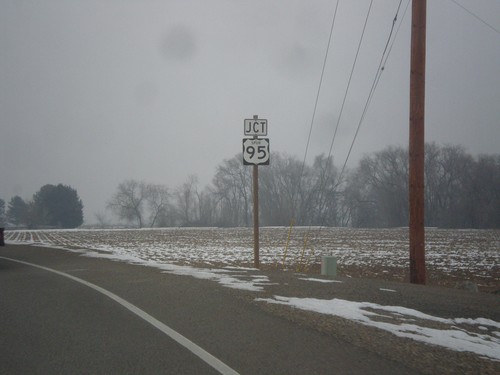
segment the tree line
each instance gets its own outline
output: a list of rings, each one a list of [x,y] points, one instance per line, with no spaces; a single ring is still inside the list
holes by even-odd
[[[3,199],[0,199],[0,226],[36,228],[75,228],[83,224],[83,204],[76,190],[69,186],[61,184],[55,185],[48,184],[43,186],[34,194],[32,199],[27,201],[23,200],[20,196],[15,196],[11,198],[7,205]]]
[[[318,155],[311,164],[306,164],[293,156],[277,153],[272,154],[270,166],[259,167],[260,224],[264,226],[287,226],[292,221],[297,225],[343,226],[362,227],[400,227],[408,225],[408,152],[406,148],[392,146],[363,157],[355,168],[343,172],[325,155]],[[224,226],[252,226],[252,168],[243,165],[239,154],[218,164],[211,184],[200,189],[197,176],[190,176],[185,183],[172,190],[168,187],[135,180],[127,180],[121,183],[109,201],[107,206],[118,218],[138,227],[149,226]],[[500,228],[500,155],[482,155],[474,158],[460,146],[440,146],[433,143],[426,145],[425,168],[426,226],[446,228]],[[104,223],[103,215],[99,215],[98,220]]]

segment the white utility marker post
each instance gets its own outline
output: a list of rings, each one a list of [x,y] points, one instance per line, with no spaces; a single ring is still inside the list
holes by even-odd
[[[243,165],[253,165],[253,213],[254,235],[254,268],[260,268],[259,251],[259,207],[258,184],[258,165],[269,165],[270,157],[269,138],[259,138],[259,136],[267,136],[267,119],[259,119],[257,115],[253,115],[253,119],[244,119],[244,136],[252,136],[252,138],[243,138]]]

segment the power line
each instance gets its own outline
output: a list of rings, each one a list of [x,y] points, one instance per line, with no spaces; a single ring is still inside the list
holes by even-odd
[[[410,1],[408,0],[402,19],[399,25],[395,35],[393,39],[388,52],[384,60],[384,55],[387,49],[394,27],[394,25],[397,19],[401,4],[401,1],[400,1],[391,29],[384,52],[382,56],[383,63],[379,67],[371,90],[367,100],[360,120],[352,142],[346,158],[341,171],[340,176],[344,173],[346,166],[361,126],[364,121],[367,111],[372,99],[379,82],[381,76],[383,72],[398,33],[402,25],[402,21],[406,15]],[[492,26],[475,14],[454,0],[449,0],[458,6],[487,26],[496,32],[500,34],[500,31]]]
[[[323,206],[322,200],[325,195],[324,191],[325,189],[327,178],[325,178],[326,172],[328,168],[336,133],[338,129],[343,108],[349,91],[350,85],[355,68],[360,49],[366,29],[366,28],[373,4],[373,0],[371,0],[367,13],[357,50],[343,100],[342,107],[332,140],[328,156],[326,159],[324,167],[320,174],[319,203],[319,210],[318,214],[321,222],[320,227],[320,231],[324,221],[322,206]],[[338,6],[340,0],[338,0],[337,3],[332,24],[328,46],[324,61],[320,82],[316,98],[312,121],[310,126],[309,137],[308,139],[300,176],[299,185],[301,182],[308,148],[318,101],[324,72],[334,24],[336,17]],[[312,221],[306,234],[306,238],[308,238],[312,227]]]
[[[349,91],[353,75],[357,62],[360,50],[364,37],[368,21],[370,16],[373,3],[373,0],[371,0],[368,9],[365,19],[362,32],[359,40],[355,57],[353,62],[352,67],[349,78],[346,88],[334,133],[332,138],[328,155],[326,159],[324,167],[322,169],[320,176],[319,201],[319,207],[320,229],[323,225],[325,219],[323,213],[323,207],[324,205],[323,200],[326,199],[325,194],[325,189],[327,181],[328,181],[327,170],[330,164],[331,156],[335,139],[340,123],[343,111]],[[335,186],[335,190],[340,182],[339,178]]]
[[[325,70],[329,52],[333,34],[337,13],[338,7],[340,0],[337,0],[333,16],[326,50],[317,91],[315,101],[313,112],[310,124],[309,132],[303,159],[298,181],[299,189],[302,183],[302,179],[303,175],[311,137],[319,100]],[[292,209],[292,221],[295,214],[295,204],[293,204]],[[294,201],[296,197],[292,197],[292,201]]]
[[[382,55],[383,57],[387,51],[387,49],[391,40],[392,35],[394,30],[395,25],[397,21],[399,12],[401,7],[402,1],[403,0],[400,0],[396,13],[396,14],[393,20],[388,38]],[[409,3],[409,1],[407,4],[407,8]],[[399,27],[398,30],[399,32]],[[380,65],[379,68],[380,70]]]
[[[326,178],[326,172],[330,164],[331,156],[335,139],[341,119],[343,110],[349,90],[359,53],[362,43],[373,4],[372,0],[368,9],[360,39],[348,82],[337,122],[330,146],[328,156],[325,161],[325,164],[320,175],[320,187],[319,191],[320,197],[319,202],[319,212],[320,226],[317,237],[324,223],[325,219],[323,215],[323,205],[322,201],[325,196],[325,189],[328,178]],[[337,180],[336,188],[340,182],[348,160],[360,128],[366,114],[367,110],[379,81],[382,72],[389,56],[402,23],[400,22],[391,44],[391,40],[401,7],[402,0],[400,0],[382,56],[377,71],[375,78],[365,105],[361,119],[359,123],[345,162]],[[301,181],[309,144],[315,115],[328,53],[327,49],[321,75],[320,84],[318,90],[306,148],[299,183]],[[338,1],[335,11],[334,19],[330,33],[328,48],[332,37],[333,25],[337,13]],[[313,224],[310,224],[305,238],[308,238]],[[407,4],[403,18],[408,8],[409,0]]]
[[[335,130],[331,142],[329,151],[328,158],[330,158],[332,151],[337,132],[339,127],[345,104],[354,72],[362,43],[366,29],[366,28],[373,4],[373,0],[371,0],[365,20],[361,36],[358,44],[357,51],[355,57],[350,74],[348,82],[341,107]]]
[[[386,45],[382,54],[380,62],[374,79],[359,122],[354,136],[340,174],[339,179],[341,178],[345,170],[347,163],[352,151],[355,142],[359,133],[360,128],[365,119],[368,108],[373,98],[375,91],[377,87],[391,51],[402,24],[402,22],[407,12],[410,0],[407,2],[403,16],[394,36],[391,44],[391,39],[394,29],[395,25],[397,21],[401,6],[403,0],[400,0],[395,16],[393,20],[391,28],[387,41]],[[390,47],[388,47],[390,43]]]
[[[408,0],[402,17],[398,27],[396,31],[395,35],[389,48],[389,50],[384,61],[383,66],[382,64],[382,69],[384,69],[388,59],[393,47],[398,34],[401,27],[404,19],[407,13],[410,3],[411,0]],[[398,7],[398,13],[400,8],[401,7]],[[380,77],[381,73],[379,76],[379,80],[380,78]],[[397,15],[396,13],[396,17],[397,19]]]
[[[340,0],[338,0],[336,4],[331,26],[327,47],[324,59],[317,92],[314,107],[310,125],[310,127],[304,155],[300,177],[302,177],[302,173],[304,168],[308,152],[314,122],[316,113],[323,80],[325,69],[330,47],[336,18],[338,7]]]
[[[500,30],[499,30],[474,13],[459,3],[455,0],[449,0],[452,2],[456,5],[461,8],[469,14],[494,31],[499,34],[500,34]]]

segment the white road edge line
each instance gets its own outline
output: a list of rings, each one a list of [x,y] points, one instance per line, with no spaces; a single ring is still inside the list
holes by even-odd
[[[239,373],[234,370],[220,360],[209,353],[188,339],[147,313],[139,308],[113,293],[103,288],[79,278],[73,276],[69,274],[46,267],[23,261],[0,256],[0,258],[34,267],[63,276],[93,289],[115,301],[144,320],[152,325],[178,343],[190,351],[219,372],[224,375],[239,375]]]

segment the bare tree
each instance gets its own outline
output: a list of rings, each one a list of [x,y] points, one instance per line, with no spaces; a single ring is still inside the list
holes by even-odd
[[[472,177],[467,187],[466,196],[470,198],[464,205],[464,209],[467,213],[469,217],[471,227],[480,228],[500,228],[500,155],[481,155],[475,163],[472,173]]]
[[[251,222],[251,208],[252,190],[251,168],[242,164],[241,155],[236,155],[235,157],[223,161],[217,168],[216,174],[213,179],[213,193],[215,197],[214,202],[215,206],[218,207],[218,215],[217,224],[224,226],[238,226],[240,225],[249,226]]]
[[[313,190],[318,197],[314,200],[314,222],[320,225],[337,226],[339,223],[340,208],[339,206],[341,182],[339,179],[339,174],[335,166],[331,157],[326,157],[322,154],[315,158],[313,166],[314,185]]]
[[[432,144],[426,144],[426,165],[425,169],[426,187],[426,225],[444,227],[456,227],[471,226],[470,219],[466,219],[467,213],[464,211],[466,203],[469,199],[467,191],[473,178],[474,161],[471,155],[467,154],[462,146],[446,146],[442,147]]]
[[[432,143],[426,145],[425,176],[425,204],[426,210],[425,225],[447,228],[494,228],[500,226],[500,197],[498,186],[500,186],[500,156],[481,156],[475,160],[462,146],[439,146]],[[408,190],[407,186],[408,176],[408,168],[407,149],[389,147],[381,151],[364,157],[357,168],[349,176],[349,181],[345,190],[345,202],[350,207],[353,226],[405,226],[408,222]]]
[[[109,220],[106,216],[106,213],[104,212],[98,212],[94,214],[97,221],[98,226],[101,228],[105,228],[110,226],[110,224]]]
[[[198,179],[196,175],[191,175],[186,182],[176,189],[174,195],[176,199],[178,213],[182,226],[191,226],[195,224],[198,220],[198,210],[196,209],[197,189]]]
[[[145,198],[149,209],[149,223],[150,227],[154,227],[161,216],[166,214],[166,210],[169,204],[170,193],[167,187],[162,185],[154,184],[146,184],[146,194]]]
[[[123,219],[129,222],[136,222],[141,229],[143,226],[144,204],[146,200],[148,193],[147,185],[145,183],[134,180],[126,180],[118,185],[117,191],[108,203],[108,207],[121,219]]]
[[[350,203],[356,205],[357,212],[352,211],[353,219],[353,225],[385,227],[404,226],[408,225],[408,153],[404,148],[388,147],[382,151],[363,157],[358,166],[349,179],[349,183],[345,190],[346,197]]]
[[[198,205],[198,222],[200,226],[211,226],[215,224],[216,219],[216,204],[215,195],[210,187],[206,187],[202,192],[196,192]]]
[[[273,162],[268,166],[261,168],[260,179],[261,191],[260,198],[262,221],[265,225],[289,225],[292,219],[299,224],[301,223],[301,214],[300,209],[302,208],[301,201],[303,195],[301,191],[307,184],[301,182],[302,163],[295,157],[284,154],[274,153],[272,157]]]

